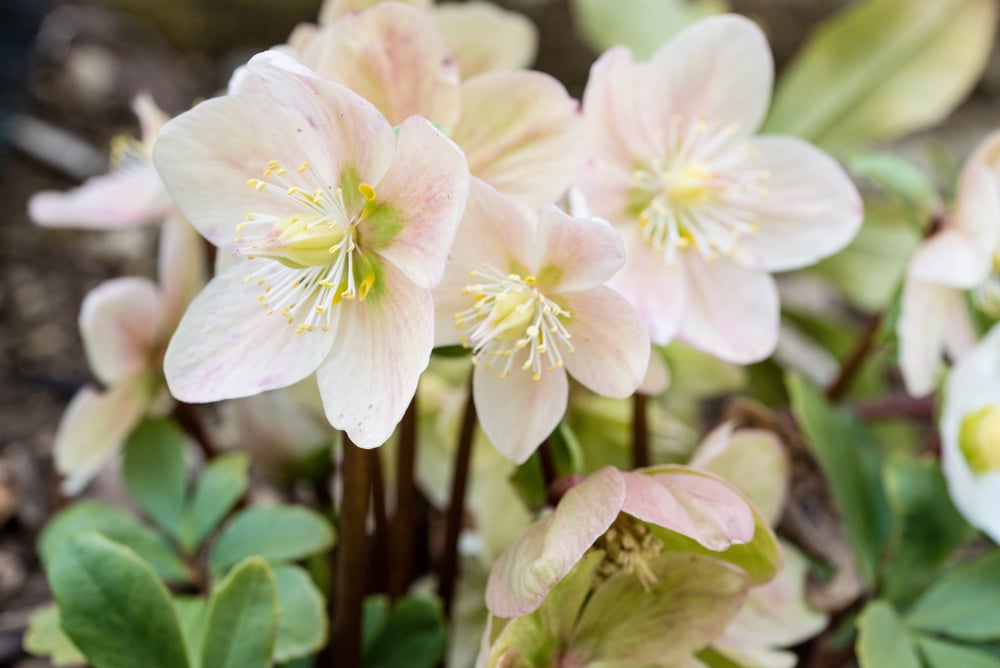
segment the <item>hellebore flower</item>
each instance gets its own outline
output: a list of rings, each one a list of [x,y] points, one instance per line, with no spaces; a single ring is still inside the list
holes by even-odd
[[[805,142],[791,137],[753,136],[768,107],[773,74],[772,58],[762,31],[750,20],[732,15],[706,19],[683,31],[658,50],[648,63],[636,63],[626,47],[611,49],[594,64],[584,98],[584,114],[590,134],[590,155],[578,184],[592,212],[616,225],[624,237],[627,265],[611,284],[631,301],[648,327],[653,343],[665,344],[674,337],[732,363],[750,363],[772,354],[778,341],[779,299],[771,272],[802,268],[843,248],[858,231],[862,216],[861,198],[851,181],[833,159]]]
[[[566,410],[568,387],[567,372],[587,388],[605,396],[624,397],[634,392],[645,376],[650,348],[644,327],[626,300],[603,284],[620,268],[624,260],[620,237],[610,225],[598,219],[575,219],[551,205],[535,216],[485,184],[474,180],[464,216],[451,253],[445,278],[435,292],[438,346],[462,343],[473,350],[474,373],[473,392],[477,414],[484,432],[503,455],[522,464],[557,425]]]
[[[232,248],[237,261],[216,276],[190,306],[166,352],[165,371],[171,391],[183,401],[203,402],[247,396],[295,383],[316,371],[327,419],[361,447],[376,447],[388,438],[414,393],[433,346],[434,315],[430,289],[439,282],[467,195],[468,171],[461,151],[426,120],[413,116],[402,123],[396,136],[391,125],[373,106],[343,86],[324,79],[276,51],[256,55],[247,65],[255,93],[229,95],[204,102],[163,127],[153,158],[169,190],[196,228],[216,246]]]
[[[962,170],[955,204],[940,230],[924,241],[911,259],[906,278],[897,329],[900,345],[900,366],[907,390],[913,396],[923,396],[934,390],[944,354],[956,361],[975,344],[976,333],[966,305],[965,292],[971,290],[974,303],[993,319],[1000,318],[1000,273],[997,269],[1000,252],[1000,133],[994,133],[981,143]]]
[[[34,194],[29,202],[29,214],[35,223],[46,227],[96,229],[124,228],[143,225],[162,220],[174,206],[152,163],[151,156],[158,131],[168,118],[148,95],[139,95],[133,101],[133,109],[140,122],[142,138],[141,142],[126,136],[116,137],[112,143],[111,156],[112,169],[109,173],[88,179],[84,184],[68,192],[44,191]]]
[[[1000,499],[1000,325],[995,325],[989,333],[954,366],[948,378],[940,425],[942,440],[942,464],[950,495],[956,507],[971,524],[984,532],[995,542],[1000,542],[1000,515],[996,512]]]

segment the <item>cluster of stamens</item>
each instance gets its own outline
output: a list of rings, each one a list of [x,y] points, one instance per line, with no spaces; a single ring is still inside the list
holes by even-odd
[[[343,300],[364,300],[376,281],[375,267],[358,246],[356,228],[378,199],[371,185],[361,183],[358,189],[367,203],[363,213],[352,218],[348,213],[341,188],[323,185],[311,171],[309,162],[302,162],[296,170],[300,181],[311,182],[311,188],[305,189],[291,183],[288,169],[273,159],[266,164],[262,179],[250,178],[246,185],[256,191],[293,204],[299,213],[283,217],[251,211],[236,228],[237,236],[233,240],[236,252],[250,260],[265,258],[275,261],[264,263],[243,280],[260,288],[258,300],[269,316],[278,314],[297,326],[295,332],[330,331],[333,318],[331,310]]]
[[[571,337],[564,324],[572,315],[539,291],[536,278],[532,276],[522,277],[517,274],[504,274],[487,265],[483,271],[472,271],[471,276],[484,281],[469,285],[461,291],[475,300],[470,308],[455,314],[455,326],[460,330],[462,343],[473,350],[472,359],[474,364],[484,364],[486,368],[500,367],[499,377],[507,377],[516,363],[535,380],[540,380],[544,368],[551,370],[564,366],[563,353],[573,353]],[[515,361],[523,356],[524,362]]]
[[[657,578],[650,568],[647,562],[661,553],[663,546],[662,541],[652,534],[646,524],[629,515],[621,513],[606,532],[594,543],[594,548],[604,552],[604,558],[598,566],[595,576],[600,581],[606,580],[620,572],[634,573],[647,591],[657,582]]]
[[[768,200],[769,192],[765,184],[771,175],[765,170],[732,170],[734,158],[742,158],[749,147],[734,148],[729,140],[737,131],[737,125],[724,126],[699,120],[691,121],[676,113],[665,131],[658,132],[652,141],[655,158],[633,172],[634,196],[640,208],[638,215],[642,239],[654,249],[663,253],[665,261],[672,264],[676,260],[678,251],[693,247],[706,258],[734,254],[742,236],[756,233],[759,207]]]

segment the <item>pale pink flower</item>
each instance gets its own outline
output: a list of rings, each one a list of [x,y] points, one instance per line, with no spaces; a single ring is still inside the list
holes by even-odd
[[[160,221],[171,211],[172,203],[151,161],[151,154],[158,131],[168,118],[148,95],[140,95],[134,100],[133,109],[140,123],[142,137],[140,141],[124,136],[117,137],[112,145],[111,160],[112,168],[109,173],[88,179],[84,184],[67,192],[43,191],[35,194],[29,201],[29,214],[35,223],[48,227],[65,228],[104,229],[132,227]]]
[[[361,447],[377,447],[389,437],[413,395],[433,345],[434,315],[430,289],[439,282],[466,198],[468,175],[466,163],[458,148],[423,118],[410,117],[394,132],[389,122],[370,104],[345,87],[325,79],[276,51],[257,55],[248,64],[252,94],[232,94],[203,103],[164,126],[153,158],[171,194],[199,231],[218,247],[232,247],[237,260],[216,276],[190,306],[168,348],[164,365],[170,389],[182,401],[204,402],[246,396],[296,383],[315,371],[328,420]]]
[[[592,212],[615,224],[623,235],[628,263],[612,284],[631,301],[647,324],[653,342],[663,344],[676,337],[729,362],[748,363],[770,356],[778,341],[779,299],[771,272],[802,268],[845,247],[861,226],[862,202],[850,179],[833,159],[805,142],[791,137],[753,136],[768,108],[774,66],[764,35],[752,21],[734,15],[708,18],[683,31],[658,50],[648,63],[636,63],[627,48],[612,48],[594,65],[584,98],[584,113],[590,133],[591,155],[578,182]]]
[[[450,257],[445,279],[435,292],[438,346],[462,342],[473,350],[474,372],[473,394],[478,417],[485,433],[502,454],[517,463],[523,463],[556,426],[566,410],[568,387],[567,373],[598,394],[621,398],[633,393],[644,378],[651,347],[643,325],[625,299],[603,285],[625,261],[619,236],[610,225],[598,219],[574,219],[551,204],[538,215],[527,211],[486,184],[474,180],[465,214]]]
[[[996,277],[1000,247],[1000,131],[984,140],[970,158],[960,176],[956,201],[941,229],[922,243],[911,259],[905,280],[897,329],[900,347],[899,361],[907,391],[914,396],[926,395],[935,389],[944,355],[956,361],[975,344],[976,335],[966,302],[966,292],[971,290],[976,303],[994,316],[1000,316],[1000,279]]]

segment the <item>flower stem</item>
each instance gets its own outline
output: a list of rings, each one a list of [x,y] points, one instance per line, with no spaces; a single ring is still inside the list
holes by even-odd
[[[373,547],[372,566],[369,584],[369,591],[385,591],[387,584],[383,576],[388,570],[390,557],[389,532],[389,524],[386,506],[385,485],[381,457],[381,448],[365,451],[369,459],[369,467],[371,483],[372,506],[375,528]]]
[[[648,437],[648,414],[647,407],[648,399],[646,395],[637,392],[633,396],[632,406],[633,410],[632,421],[632,444],[633,464],[634,468],[642,468],[650,465],[650,455]]]
[[[881,326],[884,314],[880,312],[871,316],[864,330],[852,349],[845,358],[836,377],[825,390],[825,396],[830,403],[837,403],[843,398],[862,366],[868,355],[874,347],[876,336]]]
[[[443,611],[446,618],[450,616],[452,602],[458,571],[458,543],[464,517],[464,507],[476,422],[476,414],[472,390],[472,379],[471,374],[468,386],[468,394],[460,428],[452,482],[450,501],[446,516],[445,535],[445,542],[439,570],[439,594],[442,601]]]
[[[855,402],[852,406],[854,413],[863,420],[900,419],[933,421],[936,402],[935,396],[921,397],[911,397],[907,395],[891,396]]]
[[[538,449],[539,462],[544,483],[547,493],[558,478],[558,470],[553,457],[550,441],[547,437],[540,445]]]
[[[370,459],[367,453],[353,444],[345,434],[343,444],[342,473],[342,496],[340,514],[340,529],[335,598],[334,643],[337,668],[361,668],[361,625],[367,555],[366,522],[370,492]]]
[[[417,500],[415,481],[415,463],[417,447],[417,398],[415,394],[401,422],[396,463],[396,503],[391,528],[391,548],[392,566],[389,570],[389,594],[395,599],[406,593],[411,582],[415,544],[414,535],[416,520],[415,508]]]

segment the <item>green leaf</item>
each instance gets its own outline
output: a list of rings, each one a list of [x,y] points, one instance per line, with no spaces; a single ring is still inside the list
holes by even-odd
[[[390,608],[390,601],[387,595],[373,595],[365,598],[363,603],[362,620],[362,649],[365,654],[372,650],[388,619]]]
[[[979,650],[921,636],[918,640],[919,649],[929,668],[1000,668],[1000,658]]]
[[[193,596],[182,596],[173,598],[173,603],[181,628],[189,663],[193,667],[199,666],[203,646],[205,629],[207,624],[208,601],[205,597]]]
[[[629,46],[639,58],[647,58],[672,36],[690,24],[709,15],[725,11],[726,5],[722,0],[618,0],[611,2],[604,0],[575,0],[570,4],[578,31],[595,52],[599,53],[617,45]]]
[[[868,605],[858,617],[858,635],[856,650],[861,668],[922,668],[912,640],[894,608],[888,602],[876,600]]]
[[[39,608],[30,616],[28,628],[23,639],[23,648],[27,653],[41,657],[48,657],[54,666],[77,665],[86,663],[86,659],[61,628],[59,611],[57,605],[51,604]]]
[[[436,603],[423,599],[406,596],[398,601],[383,624],[380,632],[366,649],[363,662],[364,668],[392,668],[405,665],[409,668],[433,668],[441,659],[445,646],[446,633],[443,618]]]
[[[210,534],[244,494],[248,485],[248,476],[249,456],[245,453],[228,453],[217,458],[207,464],[199,476],[182,519],[179,539],[183,548],[192,553],[204,539]]]
[[[173,536],[178,535],[185,502],[186,486],[186,471],[184,461],[184,435],[174,423],[164,419],[150,419],[142,422],[130,435],[124,447],[123,476],[126,486],[139,508]]]
[[[962,101],[980,76],[992,44],[997,11],[993,0],[866,0],[855,3],[817,29],[780,79],[770,114],[763,131],[796,135],[834,152],[874,141],[887,141],[940,122]]]
[[[880,455],[868,430],[848,412],[830,406],[814,387],[795,374],[788,374],[786,381],[795,414],[802,428],[808,444],[815,454],[829,484],[835,504],[845,524],[861,576],[870,584],[875,581],[878,558],[890,530],[888,506],[880,477]]]
[[[280,612],[274,657],[276,661],[282,662],[310,654],[322,648],[327,638],[326,600],[305,570],[296,566],[278,566],[273,569],[276,581],[279,608]]]
[[[889,503],[897,520],[894,524],[896,528],[886,552],[882,596],[904,606],[925,586],[936,570],[959,544],[972,535],[972,530],[952,504],[938,460],[926,458],[918,460],[890,459],[882,474]]]
[[[296,506],[271,505],[254,507],[238,513],[224,529],[216,542],[210,561],[212,575],[219,575],[232,565],[249,556],[258,555],[273,563],[280,563],[302,559],[313,553],[328,549],[333,545],[334,535],[330,524],[318,513]]]
[[[94,532],[90,532],[70,537],[48,564],[49,581],[59,607],[62,628],[96,668],[186,668],[188,664],[180,627],[166,588],[150,567],[130,550]]]
[[[149,563],[161,578],[169,582],[185,582],[190,580],[189,570],[165,538],[124,511],[98,501],[82,501],[72,505],[55,516],[43,530],[39,544],[39,550],[43,560],[48,563],[66,549],[66,542],[78,533],[95,531],[116,542],[131,548],[140,557]]]
[[[908,625],[921,630],[940,633],[956,638],[972,641],[980,641],[1000,639],[1000,617],[997,613],[997,602],[1000,598],[1000,551],[994,551],[988,555],[956,567],[935,581],[913,607],[907,616]]]
[[[921,230],[931,216],[942,207],[940,199],[931,180],[912,164],[894,155],[887,153],[872,152],[858,155],[850,160],[849,169],[853,175],[866,177],[880,188],[899,199],[910,214],[910,218]]]
[[[267,668],[270,664],[275,645],[278,620],[278,605],[275,578],[267,562],[259,557],[250,557],[239,563],[213,591],[208,610],[201,664],[205,668]]]

